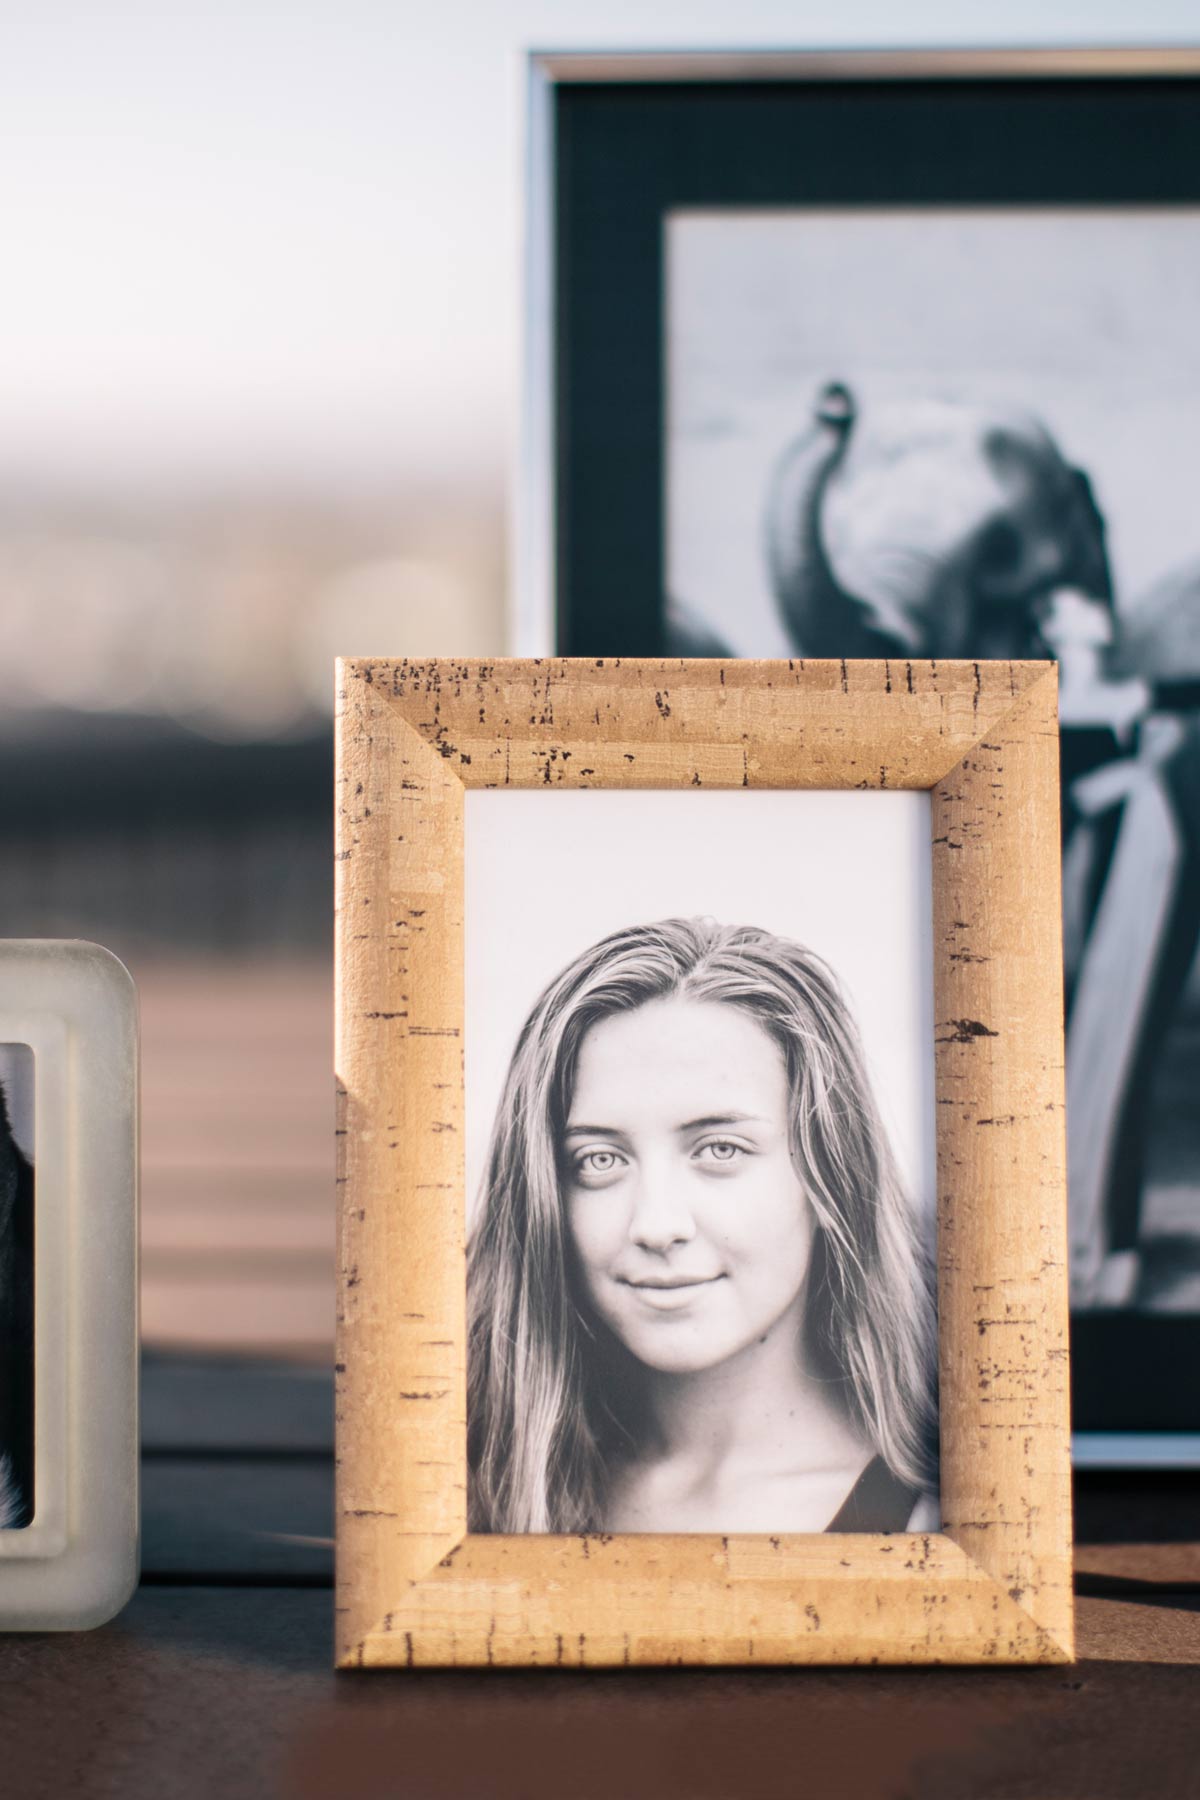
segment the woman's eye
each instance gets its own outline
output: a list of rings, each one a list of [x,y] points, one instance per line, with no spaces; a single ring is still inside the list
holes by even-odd
[[[574,1161],[573,1170],[576,1177],[600,1179],[613,1175],[623,1166],[624,1160],[616,1151],[609,1149],[599,1149],[579,1154]]]
[[[730,1164],[746,1153],[740,1145],[726,1140],[714,1140],[702,1145],[698,1148],[697,1155],[705,1160],[723,1164]]]

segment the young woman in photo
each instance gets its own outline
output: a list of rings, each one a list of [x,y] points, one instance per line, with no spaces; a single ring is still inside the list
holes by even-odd
[[[521,1029],[491,1137],[481,1209],[468,1252],[470,1516],[474,1531],[870,1531],[936,1528],[935,1317],[925,1258],[869,1086],[857,1031],[829,968],[803,946],[761,930],[682,918],[617,932],[581,954],[544,991]]]

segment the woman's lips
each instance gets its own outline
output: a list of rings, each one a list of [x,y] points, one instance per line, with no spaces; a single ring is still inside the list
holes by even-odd
[[[621,1278],[629,1285],[641,1288],[662,1289],[670,1289],[679,1287],[703,1285],[721,1278],[718,1274],[710,1277],[694,1276],[679,1276],[663,1278]]]
[[[683,1304],[702,1290],[717,1283],[725,1277],[719,1274],[711,1277],[660,1277],[643,1279],[618,1278],[622,1284],[630,1288],[646,1303],[653,1307],[664,1308]]]

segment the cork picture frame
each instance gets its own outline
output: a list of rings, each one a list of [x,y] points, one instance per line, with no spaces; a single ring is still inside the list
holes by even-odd
[[[1067,1662],[1073,1649],[1056,668],[1047,662],[1003,663],[558,659],[479,662],[354,659],[337,664],[336,1021],[338,1244],[336,1661],[341,1668]],[[502,1508],[479,1530],[479,1476],[470,1442],[468,1278],[467,1072],[481,1017],[467,990],[466,896],[476,795],[513,796],[552,835],[565,815],[547,797],[591,790],[622,797],[723,794],[724,817],[766,795],[839,796],[844,818],[890,794],[927,796],[930,1127],[936,1170],[937,1526],[755,1529],[643,1528],[636,1509],[564,1530],[554,1509],[506,1530]],[[680,1321],[722,1302],[642,1291],[633,1293],[672,1343]],[[546,902],[515,854],[508,865],[497,866],[512,920]],[[599,1149],[588,1167],[623,1172],[634,1152]],[[883,905],[889,871],[875,866],[869,883]]]

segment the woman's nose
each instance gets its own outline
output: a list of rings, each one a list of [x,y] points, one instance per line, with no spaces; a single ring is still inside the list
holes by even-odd
[[[688,1241],[695,1235],[696,1225],[691,1209],[686,1200],[681,1181],[674,1179],[665,1171],[643,1172],[638,1180],[628,1234],[632,1241],[649,1250],[664,1251],[674,1244]]]

